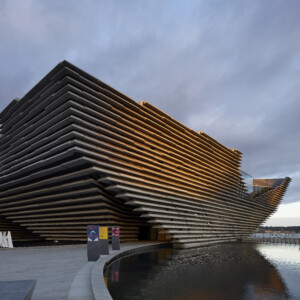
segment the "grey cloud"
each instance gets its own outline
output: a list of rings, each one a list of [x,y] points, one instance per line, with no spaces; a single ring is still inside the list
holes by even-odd
[[[61,60],[66,59],[136,100],[146,100],[195,130],[203,130],[230,148],[237,148],[244,153],[243,168],[257,177],[294,176],[291,188],[285,198],[285,202],[300,201],[299,173],[300,125],[299,83],[300,47],[300,21],[298,16],[300,1],[179,1],[84,1],[16,1],[0,1],[0,111],[14,98],[22,96]]]

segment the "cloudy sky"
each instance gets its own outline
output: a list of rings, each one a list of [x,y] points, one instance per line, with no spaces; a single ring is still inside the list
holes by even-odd
[[[202,1],[163,0],[78,1],[67,1],[0,0],[0,112],[15,98],[21,97],[59,62],[65,59],[136,100],[146,100],[193,129],[204,131],[230,148],[236,148],[243,152],[243,169],[257,178],[291,177],[293,181],[278,212],[268,223],[274,225],[300,225],[300,13],[300,1],[296,0]]]

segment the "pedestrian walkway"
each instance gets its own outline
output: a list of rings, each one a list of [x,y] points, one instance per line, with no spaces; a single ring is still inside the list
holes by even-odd
[[[101,258],[96,262],[87,262],[87,244],[77,245],[51,246],[4,249],[0,249],[0,281],[7,281],[37,279],[37,283],[33,293],[32,300],[63,300],[70,299],[75,300],[111,299],[110,295],[105,284],[103,274],[103,269],[106,264],[125,255],[133,254],[142,251],[149,251],[157,247],[162,247],[171,244],[163,242],[136,241],[138,242],[121,243],[121,250],[112,251],[110,246],[110,255],[101,255]]]
[[[0,281],[20,280],[37,279],[37,283],[33,293],[32,300],[54,300],[67,299],[69,290],[74,277],[80,268],[87,263],[87,255],[86,244],[80,245],[59,246],[21,248],[7,249],[0,249]]]

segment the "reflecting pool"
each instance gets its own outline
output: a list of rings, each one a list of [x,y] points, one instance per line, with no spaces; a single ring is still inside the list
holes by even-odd
[[[299,246],[271,244],[232,243],[230,244],[223,244],[211,247],[187,250],[163,249],[125,257],[112,263],[106,271],[105,275],[110,293],[115,300],[124,299],[153,299],[157,300],[162,299],[175,300],[222,299],[300,299],[300,253]]]

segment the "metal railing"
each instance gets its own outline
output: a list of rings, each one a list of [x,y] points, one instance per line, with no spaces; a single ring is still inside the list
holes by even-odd
[[[287,244],[293,244],[300,245],[300,238],[296,237],[290,237],[284,236],[286,237],[278,236],[263,236],[259,237],[250,237],[249,239],[258,243],[268,243]]]

